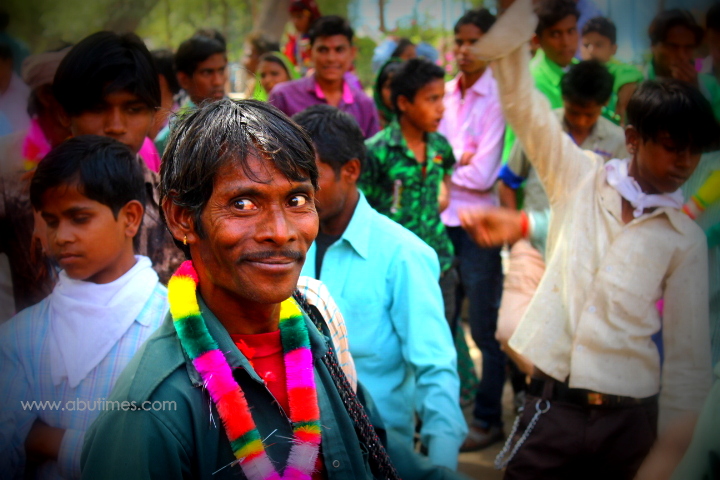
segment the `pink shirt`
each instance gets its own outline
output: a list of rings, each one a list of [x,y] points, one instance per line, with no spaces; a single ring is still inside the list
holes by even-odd
[[[449,207],[440,215],[444,224],[450,226],[459,226],[458,210],[464,207],[481,205],[494,206],[498,204],[497,195],[491,190],[497,178],[500,169],[505,125],[496,82],[492,75],[491,69],[487,68],[485,72],[465,94],[463,99],[460,88],[460,74],[446,84],[444,102],[446,110],[438,131],[449,140],[458,163],[466,151],[474,152],[470,162],[462,167],[457,163],[451,178],[451,186]]]
[[[158,173],[160,168],[161,158],[152,140],[146,137],[140,150],[138,153],[140,157],[144,160],[148,168],[152,171]]]

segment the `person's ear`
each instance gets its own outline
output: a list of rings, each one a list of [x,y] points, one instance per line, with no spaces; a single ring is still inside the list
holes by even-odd
[[[531,47],[533,47],[536,49],[541,48],[539,36],[537,34],[533,34],[533,35],[530,41],[531,45]]]
[[[354,62],[357,56],[358,51],[358,47],[356,45],[352,44],[351,45],[351,62]]]
[[[162,204],[163,212],[167,226],[173,237],[178,241],[187,245],[191,245],[197,242],[199,238],[196,232],[194,216],[190,209],[178,205],[172,200],[177,192],[171,191],[169,195],[163,199]]]
[[[142,222],[144,212],[144,208],[138,200],[132,200],[123,206],[118,217],[122,221],[124,222],[126,238],[134,238],[137,234]]]
[[[400,112],[405,112],[405,111],[411,103],[406,96],[400,94],[397,98],[397,107]]]
[[[616,54],[618,47],[618,45],[617,44],[613,44],[611,47],[611,51],[613,56]]]
[[[58,104],[57,113],[56,111],[57,118],[60,124],[64,127],[68,129],[72,128],[71,127],[71,121],[70,117],[62,106]]]
[[[177,79],[179,84],[180,84],[181,88],[187,92],[188,90],[191,86],[192,81],[190,76],[189,76],[184,72],[178,71],[176,74]]]
[[[356,184],[359,178],[361,171],[361,164],[359,159],[353,158],[344,164],[341,168],[341,172],[340,172],[342,180],[350,184]]]
[[[633,156],[637,153],[640,140],[640,135],[636,128],[632,125],[625,126],[625,133],[626,147],[629,154]]]

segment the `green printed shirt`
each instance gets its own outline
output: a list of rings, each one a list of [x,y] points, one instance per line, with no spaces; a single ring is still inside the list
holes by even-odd
[[[422,163],[418,162],[403,136],[398,121],[394,120],[384,129],[366,141],[367,157],[359,183],[370,205],[378,211],[412,231],[435,250],[439,258],[442,272],[449,269],[454,255],[452,243],[440,218],[438,199],[439,188],[444,176],[451,174],[455,159],[449,142],[439,133],[431,132],[426,134],[426,161]]]

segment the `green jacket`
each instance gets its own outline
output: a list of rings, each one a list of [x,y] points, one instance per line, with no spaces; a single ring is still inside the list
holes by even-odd
[[[120,376],[109,398],[109,402],[128,402],[139,407],[136,411],[104,410],[86,433],[82,459],[82,479],[200,479],[215,480],[244,478],[241,469],[235,465],[224,468],[235,460],[217,411],[202,386],[201,378],[182,349],[169,314],[163,324],[140,349]],[[365,448],[360,445],[351,419],[345,409],[332,379],[321,358],[327,350],[327,341],[306,316],[315,368],[318,401],[323,429],[321,451],[328,480],[372,479]],[[209,331],[223,351],[252,408],[252,414],[262,438],[269,437],[265,443],[268,455],[283,470],[291,447],[287,438],[292,437],[291,423],[261,379],[235,345],[222,325],[199,298],[199,303]],[[428,460],[398,446],[391,439],[388,449],[402,478],[425,479],[457,478],[452,471],[432,467]],[[384,439],[382,424],[375,408],[359,387],[359,399],[367,401],[367,411],[380,436]]]

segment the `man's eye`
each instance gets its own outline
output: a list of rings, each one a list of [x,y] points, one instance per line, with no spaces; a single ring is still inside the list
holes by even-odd
[[[84,224],[88,222],[90,218],[89,216],[82,215],[84,216],[79,216],[73,217],[73,222],[76,224]]]
[[[247,199],[237,199],[239,200],[235,200],[233,204],[235,208],[236,208],[240,210],[250,210],[257,209],[257,207],[251,200]]]
[[[299,195],[299,194],[291,197],[288,202],[289,206],[293,207],[297,207],[306,205],[309,201],[308,197],[304,195]]]

